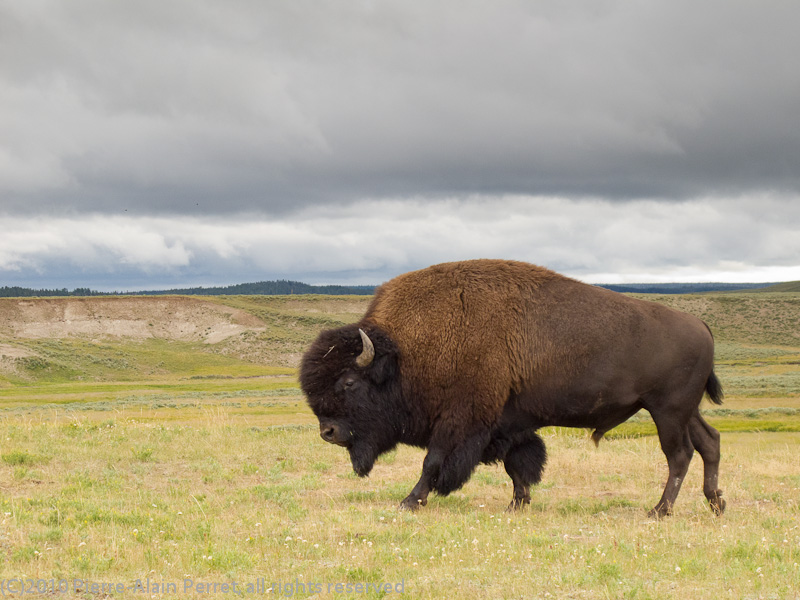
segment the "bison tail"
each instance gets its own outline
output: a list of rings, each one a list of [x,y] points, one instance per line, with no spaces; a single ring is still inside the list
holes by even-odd
[[[724,395],[722,387],[720,382],[713,371],[712,371],[706,383],[705,390],[712,402],[718,405],[722,404]]]

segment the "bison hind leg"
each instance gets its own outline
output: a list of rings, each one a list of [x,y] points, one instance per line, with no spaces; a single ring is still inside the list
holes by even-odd
[[[538,484],[541,480],[547,457],[545,443],[535,432],[527,432],[523,441],[510,448],[505,457],[504,462],[505,469],[512,480],[514,487],[514,494],[508,510],[513,511],[523,508],[530,503],[530,485]]]
[[[722,491],[718,487],[718,473],[720,458],[720,436],[717,430],[707,423],[696,409],[690,420],[689,429],[690,438],[694,447],[700,454],[704,463],[704,483],[703,490],[712,511],[719,516],[725,511],[726,503],[722,496]]]

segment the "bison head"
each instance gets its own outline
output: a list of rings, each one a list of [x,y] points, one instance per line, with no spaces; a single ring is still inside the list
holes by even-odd
[[[369,474],[378,456],[396,446],[405,428],[405,420],[400,389],[396,346],[389,337],[376,328],[366,327],[366,331],[354,324],[337,329],[323,331],[305,354],[300,368],[300,382],[310,407],[319,420],[321,437],[327,442],[340,445],[348,449],[354,471],[361,477]]]

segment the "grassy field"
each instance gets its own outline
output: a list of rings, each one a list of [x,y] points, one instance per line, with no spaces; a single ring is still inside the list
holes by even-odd
[[[659,497],[668,471],[648,417],[636,418],[611,432],[597,450],[582,430],[549,429],[543,432],[550,456],[543,483],[534,489],[532,506],[523,513],[506,514],[512,488],[502,468],[481,466],[465,488],[446,498],[433,497],[426,508],[413,515],[395,509],[419,476],[423,451],[403,447],[380,459],[369,479],[355,478],[343,449],[320,442],[315,422],[297,388],[295,369],[302,350],[319,329],[357,320],[369,299],[309,297],[226,297],[208,300],[255,315],[261,325],[219,341],[153,338],[23,337],[0,334],[0,544],[2,593],[20,598],[20,579],[26,595],[69,598],[140,597],[186,598],[206,597],[493,598],[800,598],[800,293],[658,297],[661,301],[704,317],[717,336],[717,369],[727,394],[723,408],[705,407],[708,420],[724,432],[720,482],[729,506],[723,518],[714,517],[702,498],[700,457],[693,462],[672,517],[656,522],[645,515]]]

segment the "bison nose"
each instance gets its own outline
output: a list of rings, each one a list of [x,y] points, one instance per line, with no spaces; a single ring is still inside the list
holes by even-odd
[[[332,424],[320,424],[320,434],[323,440],[330,443],[337,443],[339,436],[339,430],[337,426]]]

